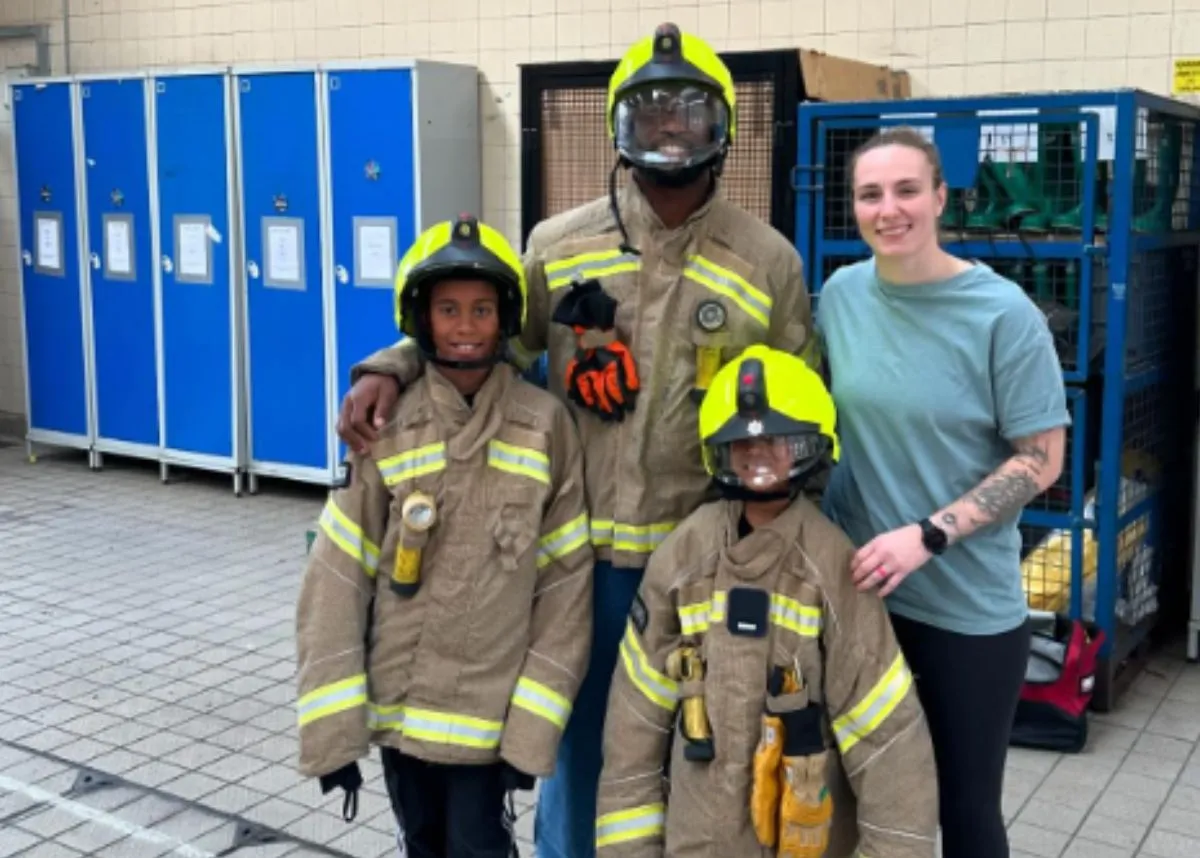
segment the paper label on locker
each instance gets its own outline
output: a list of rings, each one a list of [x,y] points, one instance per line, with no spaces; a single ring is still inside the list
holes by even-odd
[[[396,257],[396,227],[394,218],[360,218],[355,218],[355,252],[356,256],[355,285],[359,287],[391,287],[398,261]]]
[[[62,257],[61,224],[60,215],[36,215],[36,244],[35,267],[46,273],[61,273],[63,262]]]
[[[177,233],[177,264],[178,278],[205,283],[210,282],[211,278],[209,267],[210,258],[209,247],[209,239],[205,221],[194,221],[180,222]]]
[[[266,231],[265,261],[266,265],[265,278],[269,285],[284,286],[300,286],[302,279],[301,241],[300,227],[297,223],[277,222],[268,224]]]
[[[131,224],[126,219],[108,218],[105,224],[105,251],[107,275],[112,276],[129,276],[133,272]]]

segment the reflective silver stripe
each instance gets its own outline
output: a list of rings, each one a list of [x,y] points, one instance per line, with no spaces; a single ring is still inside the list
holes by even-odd
[[[370,722],[373,729],[394,729],[412,738],[433,743],[487,749],[498,748],[504,726],[502,722],[405,706],[385,707],[371,705]]]
[[[589,279],[597,279],[621,273],[640,271],[641,262],[638,256],[617,251],[602,251],[582,254],[547,263],[544,265],[548,289],[553,290],[569,285],[573,282]]]
[[[695,275],[692,279],[709,288],[716,287],[737,303],[748,313],[762,324],[768,325],[772,304],[769,298],[751,287],[745,281],[702,257],[692,256],[684,267],[685,274]]]
[[[528,476],[549,485],[550,479],[549,458],[539,451],[520,447],[493,440],[489,442],[488,464],[511,473]]]
[[[384,459],[378,462],[379,471],[386,485],[391,486],[406,479],[411,479],[443,469],[446,465],[444,444],[438,443]]]
[[[361,565],[368,575],[373,577],[377,571],[379,560],[379,548],[365,538],[360,527],[353,522],[337,506],[331,497],[327,502],[318,521],[320,527],[330,540]]]
[[[607,814],[598,818],[596,824],[596,844],[597,848],[661,834],[665,824],[665,812],[662,804],[654,804]]]
[[[513,704],[543,718],[561,729],[565,727],[571,711],[571,705],[565,698],[546,686],[524,677],[518,680],[511,699]]]
[[[641,646],[632,622],[628,622],[620,648],[621,656],[630,679],[647,699],[664,709],[674,710],[677,702],[678,694],[678,686],[673,680],[655,670],[651,665]]]
[[[908,692],[912,684],[912,676],[902,654],[898,654],[889,669],[864,698],[847,713],[834,720],[833,728],[841,753],[846,754],[860,741],[868,737],[896,708]]]
[[[568,555],[580,547],[588,543],[589,535],[588,517],[585,513],[540,539],[537,557],[537,564],[539,569]]]
[[[325,717],[366,704],[367,686],[366,676],[362,674],[319,687],[301,697],[297,704],[297,714],[298,724],[302,726]]]

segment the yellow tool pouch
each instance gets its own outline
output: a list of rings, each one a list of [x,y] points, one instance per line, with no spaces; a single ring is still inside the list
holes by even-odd
[[[681,706],[680,731],[686,743],[684,747],[684,758],[692,762],[709,762],[715,757],[715,751],[704,698],[704,667],[698,651],[691,647],[680,647],[668,656],[666,667],[667,675],[680,684],[679,691]]]
[[[783,744],[780,774],[779,839],[777,855],[781,858],[821,858],[827,848],[833,813],[833,805],[826,778],[828,755],[822,731],[823,708],[818,703],[782,714],[785,736]]]

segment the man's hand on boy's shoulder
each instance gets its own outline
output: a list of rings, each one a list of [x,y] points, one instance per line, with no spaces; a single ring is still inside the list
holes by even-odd
[[[368,454],[370,444],[377,440],[379,430],[392,419],[394,409],[400,395],[400,386],[398,380],[390,375],[366,374],[358,379],[344,398],[337,422],[337,434],[349,448],[362,455]]]

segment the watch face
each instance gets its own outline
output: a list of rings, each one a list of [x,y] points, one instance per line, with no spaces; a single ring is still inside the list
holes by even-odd
[[[941,552],[946,547],[948,539],[946,533],[931,522],[927,520],[921,523],[922,535],[923,542],[926,548],[935,554]]]

